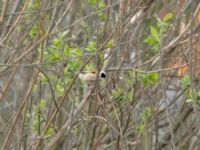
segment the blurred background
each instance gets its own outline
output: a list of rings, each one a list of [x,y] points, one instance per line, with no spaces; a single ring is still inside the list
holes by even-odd
[[[52,149],[61,150],[172,150],[200,150],[200,80],[199,76],[200,70],[200,0],[85,0],[1,0],[0,5],[0,148],[6,150]],[[78,74],[92,72],[96,74],[96,80],[87,82],[78,78]],[[106,79],[97,78],[102,70],[106,72]]]

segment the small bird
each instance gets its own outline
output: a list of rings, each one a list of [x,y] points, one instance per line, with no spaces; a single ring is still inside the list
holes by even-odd
[[[85,73],[79,73],[79,78],[84,81],[87,82],[91,82],[96,80],[97,79],[97,75],[96,71],[93,71],[91,72],[83,74]],[[105,71],[101,71],[99,74],[99,79],[103,79],[106,78],[106,74]]]

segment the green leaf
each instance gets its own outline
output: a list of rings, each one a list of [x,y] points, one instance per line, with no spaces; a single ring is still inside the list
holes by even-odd
[[[52,46],[52,47],[49,48],[49,54],[47,54],[47,58],[50,60],[57,60],[61,59],[61,57],[58,53],[58,50]]]
[[[155,40],[159,42],[160,42],[160,37],[159,37],[157,29],[155,27],[151,26],[150,29],[150,30],[152,37],[154,37]]]
[[[108,49],[109,48],[112,48],[113,46],[113,41],[114,40],[110,39],[107,44]]]
[[[37,9],[40,8],[40,3],[38,2],[33,1],[35,0],[31,0],[28,5],[28,9],[31,10]]]
[[[149,73],[151,74],[141,75],[140,77],[141,81],[146,85],[152,85],[157,83],[159,77],[158,73]]]
[[[105,14],[101,13],[100,12],[99,17],[101,20],[106,20],[107,16]]]
[[[39,108],[42,109],[46,107],[46,101],[47,100],[41,99],[39,104]]]
[[[133,92],[129,92],[127,96],[128,96],[128,100],[131,101],[132,101],[133,97]]]
[[[163,19],[164,22],[169,21],[171,18],[172,20],[173,14],[171,12],[167,14],[166,14],[164,18]]]
[[[189,84],[190,86],[190,77],[187,75],[183,77],[180,82],[182,87],[182,88],[186,88]]]
[[[151,51],[152,49],[153,54],[156,54],[158,51],[160,47],[160,45],[159,44],[155,44],[152,48]]]
[[[99,9],[103,9],[105,6],[104,2],[103,1],[99,1],[98,5]]]
[[[126,96],[123,95],[123,90],[120,88],[118,88],[111,91],[113,97],[116,101],[125,102],[127,100],[129,100],[126,94]]]
[[[49,127],[45,135],[48,136],[52,134],[54,130],[54,129],[50,127],[50,129]]]
[[[79,48],[72,48],[71,51],[75,56],[82,56],[82,50]]]
[[[41,81],[42,83],[46,83],[47,81],[46,75],[45,77],[44,74],[41,74]]]
[[[34,25],[32,27],[29,34],[32,38],[35,38],[37,36],[39,27],[39,21],[36,21]]]
[[[140,134],[144,134],[146,129],[145,130],[145,126],[142,122],[137,128],[137,131],[138,129]]]
[[[96,50],[96,41],[90,41],[87,46],[86,49],[90,52],[95,52]]]
[[[148,44],[151,45],[151,46],[156,44],[157,42],[155,39],[150,36],[148,36],[143,42]]]
[[[94,70],[95,67],[93,63],[90,63],[85,66],[85,70],[88,71]]]
[[[59,35],[59,37],[62,41],[65,37],[66,39],[66,37],[69,32],[69,30],[67,30],[63,32]]]
[[[158,73],[151,73],[150,75],[149,73],[149,78],[152,82],[156,82],[157,81],[159,76],[158,77]]]
[[[118,89],[113,89],[111,92],[113,97],[116,99],[121,95],[122,91],[122,89],[120,88],[116,88]]]
[[[55,38],[53,41],[53,45],[55,45],[57,47],[61,47],[62,43],[62,42],[59,38]]]
[[[67,44],[66,46],[65,44],[63,52],[64,56],[69,57],[70,55],[70,48]]]
[[[90,4],[96,4],[96,0],[88,0],[86,1]]]
[[[140,115],[141,118],[143,122],[145,122],[149,119],[150,119],[152,113],[151,108],[147,107],[146,107],[144,111],[143,109],[143,111]]]
[[[55,88],[56,93],[58,96],[62,96],[64,92],[64,88],[62,84],[61,85],[61,81],[60,79],[56,86],[56,90]]]
[[[192,103],[194,101],[192,99],[188,99],[187,98],[186,103]]]

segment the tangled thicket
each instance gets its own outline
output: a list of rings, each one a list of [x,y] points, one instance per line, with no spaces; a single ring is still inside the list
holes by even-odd
[[[34,0],[5,0],[0,2],[0,138],[0,148],[5,150],[9,149],[41,149],[48,150],[52,149],[75,150],[130,150],[134,149],[143,150],[177,149],[184,150],[200,150],[200,82],[199,78],[200,62],[200,0],[167,0],[163,1],[157,0]],[[87,72],[95,70],[98,75],[101,70],[106,72],[106,79],[100,81],[97,77],[95,82],[89,83],[79,79],[77,74]]]

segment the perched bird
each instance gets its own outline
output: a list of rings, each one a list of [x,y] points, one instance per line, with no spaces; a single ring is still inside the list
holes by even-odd
[[[93,72],[83,73],[79,73],[79,78],[84,81],[87,82],[91,82],[96,80],[97,78],[97,72],[95,71],[91,71]],[[102,70],[99,74],[99,79],[103,79],[106,78],[106,73],[103,71]]]

